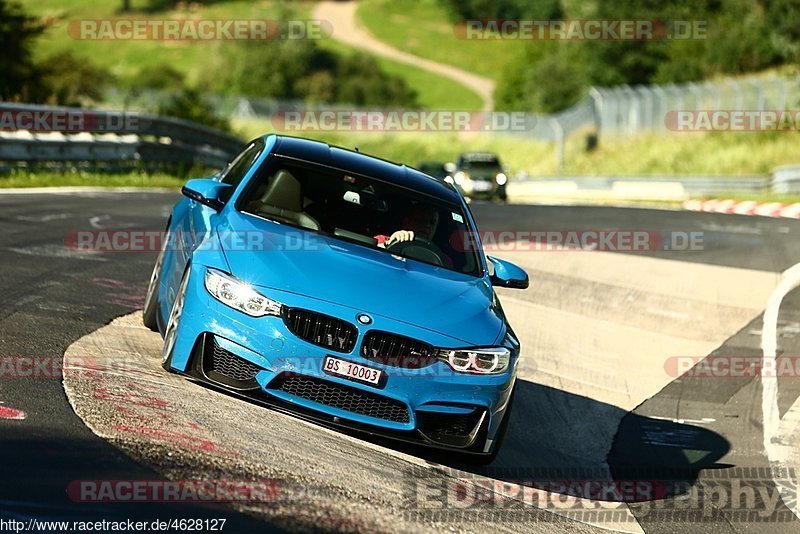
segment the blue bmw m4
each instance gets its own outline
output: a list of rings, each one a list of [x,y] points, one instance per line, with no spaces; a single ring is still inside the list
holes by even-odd
[[[223,171],[209,178],[189,180],[182,189],[184,197],[174,206],[150,282],[144,309],[144,324],[164,336],[162,364],[165,369],[318,423],[460,453],[461,459],[489,463],[499,451],[512,406],[520,344],[507,321],[494,287],[527,288],[528,274],[511,263],[484,255],[472,214],[456,186],[413,169],[356,152],[307,139],[269,135],[252,141]]]

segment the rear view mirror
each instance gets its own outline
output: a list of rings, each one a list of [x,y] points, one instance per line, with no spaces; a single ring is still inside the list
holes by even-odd
[[[181,192],[185,196],[195,201],[210,207],[218,211],[224,206],[223,194],[232,187],[230,184],[225,184],[212,179],[204,178],[189,180],[183,187]]]
[[[490,281],[493,286],[520,289],[525,289],[529,287],[529,279],[528,275],[524,270],[512,263],[492,256],[487,256],[487,259],[494,265],[494,273],[490,277]]]
[[[388,211],[388,206],[387,202],[374,194],[364,191],[360,192],[349,190],[344,193],[343,200],[350,203],[356,204],[375,211],[386,212]]]

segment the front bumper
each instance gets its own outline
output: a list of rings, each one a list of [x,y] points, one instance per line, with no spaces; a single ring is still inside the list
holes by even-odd
[[[501,188],[494,179],[472,179],[467,183],[465,183],[460,187],[462,194],[471,198],[491,198],[497,196],[499,193]]]
[[[371,434],[423,445],[483,454],[489,453],[505,412],[515,377],[516,353],[507,372],[497,375],[473,375],[457,373],[442,361],[417,369],[404,368],[385,365],[361,356],[360,349],[364,334],[372,329],[394,332],[439,346],[457,348],[458,342],[446,336],[381,317],[368,326],[358,324],[352,309],[288,293],[274,292],[269,295],[289,306],[312,310],[349,321],[358,328],[354,349],[347,353],[315,345],[295,336],[280,317],[253,318],[223,305],[208,295],[202,283],[202,269],[193,270],[172,363],[172,369],[227,391],[329,426],[342,426]],[[384,371],[385,379],[378,387],[327,374],[322,369],[322,361],[328,355]]]

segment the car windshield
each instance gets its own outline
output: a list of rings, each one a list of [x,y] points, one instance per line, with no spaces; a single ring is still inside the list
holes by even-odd
[[[462,207],[444,200],[425,195],[379,179],[347,174],[312,164],[279,160],[257,175],[237,203],[240,211],[278,222],[358,244],[389,253],[473,276],[480,276],[480,264],[473,233]]]
[[[464,169],[479,172],[489,172],[496,171],[500,169],[500,163],[496,160],[491,161],[466,161],[462,164]]]

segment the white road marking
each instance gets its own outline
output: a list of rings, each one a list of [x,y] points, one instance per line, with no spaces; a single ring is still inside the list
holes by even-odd
[[[704,223],[700,225],[701,230],[711,232],[715,232],[735,234],[756,235],[763,235],[763,230],[759,227],[750,225],[740,224],[722,224],[715,222],[710,222],[708,223]]]
[[[37,245],[25,247],[9,247],[7,250],[20,254],[34,256],[57,258],[69,258],[83,260],[101,261],[105,262],[108,259],[101,256],[97,252],[84,250],[71,250],[63,245],[47,244],[49,245]]]
[[[658,315],[675,319],[689,319],[690,315],[685,313],[679,312],[663,309],[658,309],[649,307],[645,311],[654,315]]]
[[[667,421],[679,424],[707,424],[712,423],[717,421],[713,418],[689,419],[678,418],[655,416],[648,416],[649,418],[654,419],[660,420]]]
[[[777,287],[771,295],[764,313],[761,345],[764,361],[761,366],[763,433],[763,445],[766,452],[775,483],[779,490],[781,498],[790,510],[800,519],[800,512],[797,500],[797,489],[793,482],[782,477],[788,472],[786,463],[789,459],[793,449],[779,438],[781,420],[778,404],[777,377],[775,372],[776,366],[778,331],[778,315],[783,298],[791,291],[800,285],[800,262],[784,272]],[[787,419],[798,406],[796,402],[786,415]],[[794,503],[792,508],[789,503]]]
[[[105,228],[100,224],[100,222],[106,220],[110,219],[110,215],[104,215],[96,216],[89,218],[89,222],[92,228],[99,229]]]
[[[16,220],[27,222],[48,222],[54,220],[60,220],[67,219],[73,216],[69,214],[62,213],[58,214],[53,214],[38,216],[17,216]]]

